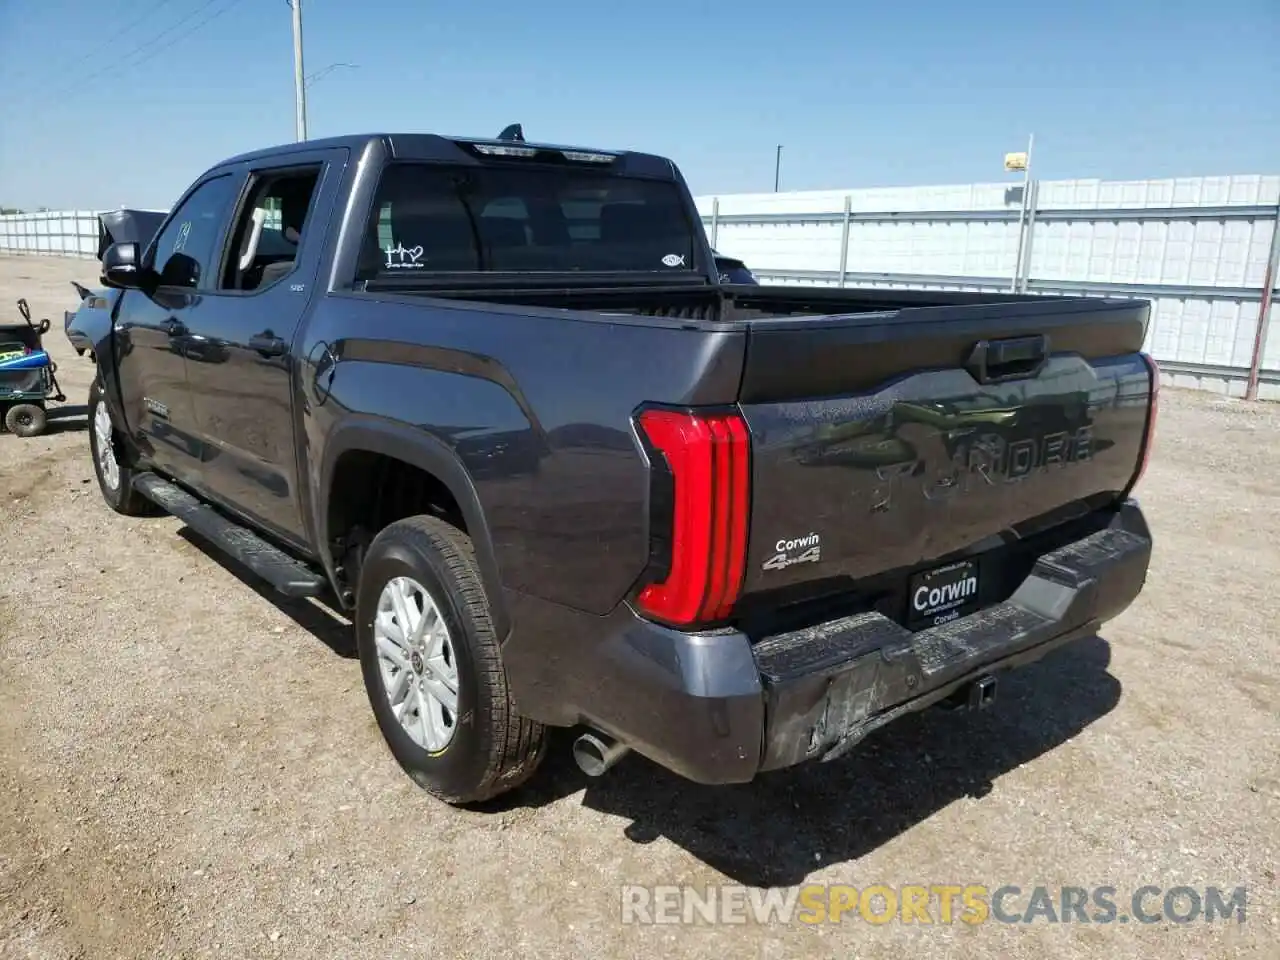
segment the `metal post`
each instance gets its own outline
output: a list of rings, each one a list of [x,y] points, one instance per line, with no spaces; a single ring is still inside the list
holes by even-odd
[[[1030,184],[1030,198],[1026,217],[1025,238],[1025,243],[1020,260],[1020,273],[1019,291],[1024,294],[1028,292],[1030,276],[1030,268],[1036,223],[1036,216],[1038,208],[1038,200],[1039,180],[1033,180]]]
[[[779,191],[780,179],[780,159],[783,146],[780,144],[776,146],[775,161],[775,178],[774,191],[775,193]]]
[[[302,0],[289,0],[292,11],[292,19],[295,69],[296,133],[296,140],[300,142],[307,140],[306,98],[304,76],[302,30]]]
[[[847,266],[848,249],[851,221],[851,197],[847,194],[844,199],[841,246],[838,286],[841,288],[845,287]]]
[[[719,198],[714,196],[713,201],[711,219],[710,243],[713,248],[717,245],[718,231]]]
[[[1263,281],[1263,286],[1255,332],[1255,337],[1246,391],[1246,399],[1252,401],[1257,399],[1261,368],[1266,342],[1274,289],[1277,283],[1276,269],[1280,254],[1280,200],[1278,200],[1273,225],[1273,232],[1268,259]]]
[[[1011,293],[1017,292],[1022,257],[1024,221],[1026,216],[1030,179],[1034,134],[1030,134],[1029,138],[1026,162],[1024,169],[1024,179],[1018,223],[1018,239],[1013,276],[1010,288]]]

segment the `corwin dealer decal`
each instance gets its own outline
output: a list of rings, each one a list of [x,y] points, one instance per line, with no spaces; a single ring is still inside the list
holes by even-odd
[[[779,539],[775,545],[775,555],[763,564],[763,570],[782,570],[798,563],[817,562],[821,559],[820,536],[815,532],[796,539]]]
[[[971,562],[961,561],[931,572],[923,577],[923,581],[913,585],[910,598],[912,617],[930,619],[935,626],[959,618],[960,609],[978,597],[979,587],[976,569]]]

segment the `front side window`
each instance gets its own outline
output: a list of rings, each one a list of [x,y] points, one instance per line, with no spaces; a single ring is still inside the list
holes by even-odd
[[[404,163],[390,166],[383,172],[367,231],[359,279],[409,277],[437,272],[653,272],[686,271],[692,268],[694,233],[675,183],[620,176],[574,167],[497,167],[461,168],[427,164]]]
[[[320,165],[302,168],[267,172],[257,176],[237,223],[231,246],[234,255],[228,258],[223,283],[225,289],[248,291],[266,288],[292,273],[306,224],[311,201],[319,177]]]
[[[223,175],[206,181],[187,197],[157,239],[154,248],[153,267],[158,274],[160,286],[191,288],[203,288],[212,286],[218,256],[217,241],[234,200],[235,177]]]

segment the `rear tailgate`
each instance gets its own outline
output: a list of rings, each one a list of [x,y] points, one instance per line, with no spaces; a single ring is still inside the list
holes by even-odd
[[[933,307],[847,316],[763,318],[752,322],[739,402],[752,436],[752,513],[742,611],[825,595],[863,595],[864,604],[914,628],[930,627],[1005,598],[1020,578],[1002,567],[1002,549],[1120,500],[1135,480],[1143,454],[1152,388],[1151,373],[1141,353],[1150,306],[1144,301],[1046,298],[1032,301]]]

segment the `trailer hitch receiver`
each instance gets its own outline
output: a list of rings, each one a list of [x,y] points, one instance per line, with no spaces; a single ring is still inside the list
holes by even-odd
[[[974,681],[969,690],[968,704],[971,709],[977,710],[984,709],[994,703],[996,698],[997,683],[996,676],[986,675]]]

